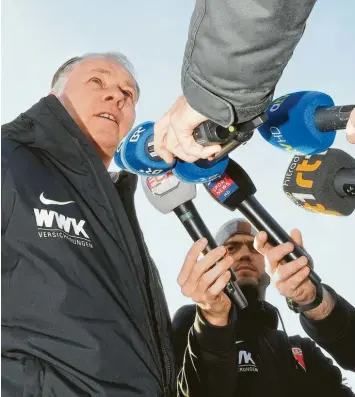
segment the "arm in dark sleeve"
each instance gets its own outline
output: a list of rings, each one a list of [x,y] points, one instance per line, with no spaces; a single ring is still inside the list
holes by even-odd
[[[333,365],[332,360],[326,357],[322,352],[315,344],[314,342],[309,339],[303,338],[302,343],[307,375],[309,380],[308,383],[311,389],[316,391],[317,395],[324,397],[346,397],[355,396],[349,387],[345,386],[342,382],[342,374],[338,367]]]
[[[197,0],[190,24],[188,39],[185,51],[182,72],[182,88],[187,101],[194,109],[215,122],[226,127],[235,122],[242,122],[250,120],[264,111],[272,100],[275,87],[305,29],[306,21],[312,10],[316,0],[287,1],[283,0],[225,0],[221,1],[211,0]]]
[[[355,308],[351,305],[328,286],[324,286],[332,296],[335,302],[334,308],[326,318],[321,320],[314,320],[307,318],[303,313],[300,317],[301,324],[306,333],[319,345],[327,351],[336,361],[341,367],[348,370],[355,371]]]
[[[175,351],[177,360],[178,376],[178,396],[201,397],[236,397],[236,383],[237,369],[235,357],[236,357],[233,339],[235,319],[233,314],[231,317],[228,325],[224,327],[218,327],[210,325],[203,317],[195,305],[181,307],[173,319],[173,330]]]

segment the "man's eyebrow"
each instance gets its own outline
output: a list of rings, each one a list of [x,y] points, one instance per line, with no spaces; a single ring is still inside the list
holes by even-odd
[[[97,72],[109,75],[111,75],[111,72],[109,70],[102,68],[96,68],[94,69],[93,69],[89,72]],[[128,80],[126,80],[125,79],[124,84],[129,86],[133,88],[135,88],[135,84],[131,84],[133,83]]]
[[[93,69],[89,72],[97,72],[109,75],[111,75],[111,72],[109,70],[101,68],[95,68],[97,69]]]

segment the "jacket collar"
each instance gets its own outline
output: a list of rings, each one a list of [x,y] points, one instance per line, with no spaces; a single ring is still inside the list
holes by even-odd
[[[277,310],[274,306],[267,302],[258,300],[253,302],[248,302],[248,307],[243,310],[237,314],[237,324],[236,333],[238,338],[240,337],[244,339],[257,337],[261,333],[268,329],[276,330],[278,326],[278,314]]]
[[[99,156],[95,147],[81,130],[56,96],[51,94],[42,99],[28,110],[20,115],[17,119],[3,127],[2,137],[11,139],[26,145],[46,151],[60,162],[77,173],[88,174],[87,156],[101,172],[105,172],[106,170]],[[133,193],[135,192],[137,183],[137,176],[122,170],[118,179],[116,177],[115,185],[124,181],[125,185],[129,186]]]

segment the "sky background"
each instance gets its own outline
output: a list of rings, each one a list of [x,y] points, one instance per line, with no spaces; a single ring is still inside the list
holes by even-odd
[[[58,67],[69,58],[88,52],[120,51],[127,55],[135,66],[142,93],[138,106],[136,124],[149,120],[156,120],[166,111],[181,92],[180,81],[180,70],[190,17],[194,6],[194,1],[96,0],[2,0],[2,82],[1,99],[2,123],[10,121],[49,93],[52,76]],[[317,273],[341,295],[355,304],[355,260],[354,213],[349,217],[340,218],[309,213],[296,207],[282,192],[282,182],[292,156],[273,147],[255,134],[253,139],[245,146],[234,151],[231,156],[242,165],[252,178],[258,189],[256,197],[288,232],[295,226],[302,231],[306,248],[314,260]],[[322,0],[317,3],[310,18],[304,35],[282,77],[276,89],[276,97],[289,92],[304,90],[316,90],[330,94],[337,105],[355,103],[355,53],[354,48],[355,26],[355,0],[344,0],[340,3],[332,0]],[[136,197],[138,215],[151,253],[160,271],[171,314],[190,301],[181,294],[176,279],[191,243],[190,238],[174,214],[160,215],[149,203],[139,187]],[[201,188],[194,202],[211,231],[215,233],[221,224],[239,214],[230,212],[213,201]],[[288,333],[305,335],[299,323],[298,316],[287,309],[284,299],[270,286],[266,299],[280,309]],[[340,131],[333,146],[346,151],[355,158],[355,146],[347,143],[344,132]],[[355,374],[343,371],[350,385],[355,389]]]

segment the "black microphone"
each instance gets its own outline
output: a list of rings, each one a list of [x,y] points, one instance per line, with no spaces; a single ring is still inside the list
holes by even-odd
[[[315,124],[321,132],[326,132],[345,129],[350,116],[350,114],[355,107],[355,105],[346,105],[344,106],[319,107],[315,110],[314,117],[314,122]]]
[[[164,214],[174,211],[194,242],[202,238],[207,238],[208,244],[202,253],[206,254],[218,246],[198,212],[192,201],[196,196],[196,185],[180,181],[171,171],[164,175],[157,177],[141,177],[142,184],[145,195],[151,204],[160,212]],[[247,305],[247,300],[237,284],[235,272],[230,268],[231,277],[224,291],[238,310],[244,309]]]
[[[302,256],[308,257],[308,266],[310,269],[309,279],[316,285],[321,283],[321,279],[313,270],[313,261],[310,255],[289,236],[277,222],[258,201],[254,196],[256,192],[256,188],[249,176],[240,165],[239,165],[231,159],[224,173],[214,180],[204,185],[211,196],[220,204],[232,211],[238,209],[258,231],[265,231],[268,235],[268,241],[273,245],[277,245],[290,242],[294,245],[294,250],[283,258],[288,262],[297,259]]]
[[[298,155],[294,156],[289,166],[283,182],[283,189],[287,196],[292,201],[298,206],[310,212],[340,216],[348,216],[352,214],[355,209],[355,159],[347,153],[339,149],[332,149],[332,148],[323,153],[307,156]]]
[[[336,173],[334,180],[334,186],[335,190],[339,196],[340,197],[344,198],[345,197],[350,197],[355,198],[355,168],[350,168],[352,169],[342,169]]]

